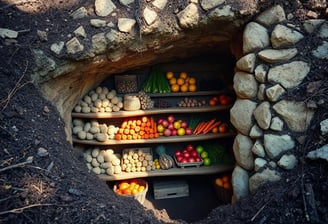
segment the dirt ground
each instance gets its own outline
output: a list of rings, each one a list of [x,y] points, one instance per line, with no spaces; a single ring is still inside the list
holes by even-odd
[[[15,40],[7,40],[0,38],[0,190],[0,223],[148,223],[187,223],[183,220],[171,220],[164,210],[149,210],[133,200],[119,197],[110,190],[107,185],[87,170],[81,154],[73,149],[66,139],[63,122],[55,108],[43,98],[30,80],[33,64],[31,49],[39,46],[40,42],[36,35],[36,30],[44,30],[50,26],[55,30],[65,33],[65,30],[72,30],[67,14],[73,8],[79,8],[75,5],[94,1],[55,1],[26,1],[25,8],[31,11],[42,10],[39,14],[26,13],[18,9],[21,5],[0,3],[0,26],[20,31],[19,39]],[[294,170],[285,173],[281,181],[263,186],[254,194],[234,204],[217,207],[206,218],[194,223],[328,223],[328,162],[321,160],[310,161],[303,156],[307,153],[327,143],[327,136],[321,136],[319,121],[328,118],[328,61],[310,61],[316,68],[311,76],[305,80],[304,88],[295,93],[299,99],[307,101],[311,100],[317,103],[318,108],[305,142],[297,148],[300,163]],[[323,84],[312,93],[306,92],[307,84],[321,79]],[[305,7],[297,7],[297,12],[307,11],[310,1],[300,1]],[[60,33],[53,32],[48,38],[54,40]],[[182,4],[186,1],[177,1],[176,4]],[[288,10],[296,12],[294,7]],[[324,15],[319,9],[318,15]],[[297,19],[304,19],[300,15]],[[250,8],[252,3],[248,1]],[[32,6],[38,6],[35,10]]]

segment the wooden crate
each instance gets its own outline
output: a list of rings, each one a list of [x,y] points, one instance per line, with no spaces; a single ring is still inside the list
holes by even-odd
[[[154,198],[157,199],[163,199],[172,198],[185,197],[189,196],[189,187],[186,181],[180,180],[175,180],[173,181],[155,181],[153,185],[154,189]]]

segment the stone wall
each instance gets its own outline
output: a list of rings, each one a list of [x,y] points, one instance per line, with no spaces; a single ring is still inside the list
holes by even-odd
[[[286,96],[288,91],[297,89],[310,72],[311,68],[311,61],[303,58],[302,49],[307,42],[306,35],[314,35],[322,40],[314,49],[308,49],[315,58],[328,59],[328,23],[324,20],[308,20],[301,24],[293,24],[287,21],[283,6],[277,5],[263,12],[246,25],[243,34],[243,55],[236,63],[237,70],[234,76],[234,89],[238,98],[230,111],[232,123],[239,132],[234,141],[233,149],[237,164],[233,172],[233,178],[234,200],[238,200],[255,191],[263,183],[280,180],[282,173],[292,169],[297,165],[299,159],[294,153],[297,144],[302,144],[302,137],[308,128],[314,113],[314,109],[309,109],[306,103]]]

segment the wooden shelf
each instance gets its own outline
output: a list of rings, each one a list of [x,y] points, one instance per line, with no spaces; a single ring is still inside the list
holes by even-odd
[[[105,175],[105,174],[98,175],[101,180],[108,181],[120,180],[146,177],[171,176],[194,175],[200,175],[211,174],[220,173],[232,170],[235,167],[231,165],[213,165],[209,166],[194,167],[178,168],[173,168],[166,170],[160,169],[147,172],[130,172],[132,173],[123,172],[119,174],[115,174],[114,176]]]
[[[226,133],[211,133],[207,134],[191,135],[178,136],[162,137],[151,139],[147,139],[125,140],[108,140],[104,142],[101,142],[93,140],[80,140],[74,137],[73,138],[73,142],[76,143],[92,145],[114,145],[135,144],[143,144],[164,143],[169,143],[184,142],[197,141],[215,139],[220,138],[224,138],[233,137],[237,134],[233,132],[230,132]]]
[[[147,93],[150,97],[154,97],[158,98],[163,97],[179,97],[196,96],[204,96],[217,95],[225,93],[230,93],[232,92],[227,90],[224,90],[220,91],[205,91],[187,92],[178,92],[172,93],[174,92],[166,93]]]
[[[131,117],[149,115],[161,114],[182,113],[196,113],[213,112],[217,111],[228,110],[233,105],[222,106],[224,105],[220,105],[218,106],[207,106],[190,108],[182,107],[181,107],[159,108],[146,110],[126,111],[111,112],[95,113],[77,113],[73,112],[71,117],[87,118],[91,119],[100,118],[114,118]]]

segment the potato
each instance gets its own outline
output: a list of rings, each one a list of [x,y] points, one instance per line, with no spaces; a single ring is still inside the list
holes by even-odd
[[[106,94],[102,93],[100,93],[98,97],[98,99],[102,100],[106,99]]]
[[[100,124],[99,127],[101,133],[108,133],[108,128],[106,124]]]
[[[96,91],[97,95],[98,94],[102,93],[102,87],[97,87],[95,91]]]
[[[120,159],[116,158],[112,160],[111,161],[111,162],[114,166],[119,165],[120,165]]]
[[[78,132],[83,131],[83,127],[81,126],[77,126],[73,127],[73,131],[72,129],[73,134],[77,134]]]
[[[93,134],[88,132],[87,134],[86,132],[86,139],[89,140],[93,140],[94,139],[94,135]]]
[[[112,99],[116,96],[115,92],[111,91],[107,94],[107,99],[111,100]]]
[[[100,133],[100,128],[97,126],[91,126],[91,127],[89,131],[90,133],[95,134]]]
[[[85,156],[85,159],[89,164],[92,160],[92,156],[90,154]]]
[[[91,96],[92,101],[95,102],[98,98],[98,94],[97,93],[93,93]]]
[[[98,99],[94,101],[94,106],[99,109],[102,107],[102,100]]]
[[[101,142],[105,142],[108,138],[107,134],[103,133],[98,133],[94,135],[96,136],[95,137],[97,141]]]
[[[99,112],[102,113],[106,112],[105,111],[105,108],[101,107],[100,109],[99,107]]]
[[[86,135],[87,135],[85,131],[80,131],[77,133],[77,137],[82,140],[85,140],[86,139]]]
[[[99,154],[100,153],[100,149],[97,147],[98,148],[94,148],[91,153],[92,157],[96,158]]]
[[[74,108],[74,112],[79,113],[81,113],[82,109],[83,108],[79,105],[76,105]]]
[[[112,168],[107,168],[106,171],[107,174],[110,175],[114,175],[114,172]]]
[[[91,112],[91,108],[88,106],[83,106],[81,111],[83,112],[81,113],[90,113]]]
[[[84,121],[81,119],[73,119],[73,125],[76,126],[83,126],[84,125]]]
[[[100,164],[104,163],[104,155],[101,153],[99,153],[99,154],[96,159],[97,159],[97,160]]]
[[[90,105],[83,101],[79,101],[81,102],[79,103],[82,108],[84,107],[88,107]]]
[[[118,107],[121,109],[123,108],[123,102],[119,102],[116,104],[117,106]]]
[[[94,167],[99,167],[100,165],[96,158],[93,158],[91,162],[91,165]]]
[[[107,87],[102,87],[102,92],[103,94],[107,94],[109,91]]]
[[[111,104],[112,102],[115,106],[119,101],[119,98],[116,96],[115,96],[111,99]]]
[[[101,164],[100,163],[100,167],[106,169],[110,167],[111,167],[111,163],[109,162],[105,162]]]
[[[112,112],[112,107],[106,107],[105,110],[105,112]]]
[[[90,122],[86,122],[84,125],[83,129],[85,132],[89,132],[89,131],[91,127],[91,123]]]
[[[121,166],[117,165],[119,166],[114,166],[114,173],[117,174],[121,173],[122,171]]]
[[[88,170],[92,170],[93,168],[91,164],[90,163],[86,163]]]
[[[95,167],[91,170],[98,175],[101,174],[101,169],[99,167]]]
[[[91,105],[92,100],[90,96],[86,95],[85,95],[83,99],[83,101],[89,105],[90,103]]]
[[[91,106],[91,111],[92,113],[96,113],[100,111],[99,110],[98,108],[93,106],[92,108]]]
[[[94,119],[93,119],[90,121],[92,127],[93,126],[99,126],[99,124],[98,120]]]
[[[110,101],[107,99],[102,99],[102,106],[105,108],[109,106]]]

